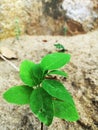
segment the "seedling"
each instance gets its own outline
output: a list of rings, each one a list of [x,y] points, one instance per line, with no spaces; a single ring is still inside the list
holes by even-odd
[[[59,69],[62,67],[70,61],[70,56],[69,54],[61,53],[56,52],[56,53],[49,54],[42,58],[42,60],[37,64],[31,61],[27,60],[25,60],[21,63],[20,68],[20,77],[21,79],[24,83],[24,85],[22,85],[14,86],[9,89],[3,94],[3,98],[10,103],[21,105],[29,104],[31,110],[39,120],[43,123],[48,126],[51,125],[52,121],[53,121],[53,117],[57,117],[71,122],[76,121],[79,119],[79,116],[77,111],[73,100],[71,95],[70,94],[61,82],[57,79],[53,79],[48,76],[56,74],[64,77],[67,77],[67,73],[64,72]],[[43,126],[42,124],[41,130],[43,130]]]
[[[64,25],[63,30],[63,34],[66,35],[68,30]]]
[[[15,19],[15,36],[18,41],[21,33],[21,32],[19,24],[19,19],[17,19],[19,18]]]
[[[65,48],[62,44],[58,43],[54,44],[55,48],[56,46],[57,51],[61,52],[65,52]]]

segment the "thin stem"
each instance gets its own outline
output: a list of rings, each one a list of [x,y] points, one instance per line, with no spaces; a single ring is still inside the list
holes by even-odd
[[[43,123],[41,121],[41,130],[43,130]]]
[[[19,68],[14,65],[13,63],[8,60],[1,54],[0,53],[0,57],[9,64],[17,71],[19,71]]]

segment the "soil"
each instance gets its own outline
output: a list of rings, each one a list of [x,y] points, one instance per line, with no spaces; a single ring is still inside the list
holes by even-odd
[[[54,45],[56,43],[60,43],[65,46],[66,52],[71,54],[71,60],[69,64],[68,63],[65,67],[61,68],[70,75],[69,76],[68,79],[60,78],[60,79],[72,95],[74,99],[76,106],[80,116],[80,120],[76,122],[69,122],[56,118],[55,117],[51,126],[45,128],[44,130],[98,130],[98,30],[95,31],[87,33],[89,34],[84,34],[71,37],[61,36],[30,36],[26,35],[21,37],[19,41],[14,38],[10,38],[5,40],[0,41],[0,47],[6,47],[12,50],[16,53],[18,58],[10,60],[13,64],[14,63],[18,68],[22,60],[27,59],[32,60],[37,63],[45,55],[49,53],[55,52],[57,51]],[[40,123],[38,119],[33,115],[28,105],[21,106],[9,104],[2,98],[2,95],[5,91],[6,90],[12,86],[22,84],[22,82],[19,77],[19,73],[6,62],[4,60],[0,59],[0,130],[40,130]]]

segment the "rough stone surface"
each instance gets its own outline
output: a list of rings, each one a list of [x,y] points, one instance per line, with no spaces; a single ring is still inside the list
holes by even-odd
[[[23,20],[24,21],[29,17],[27,17],[25,12],[24,9],[24,4],[22,0],[2,0],[4,1],[0,1],[0,39],[3,37],[4,38],[15,35],[16,22],[15,24],[15,22],[18,17],[19,21],[19,25],[21,30],[21,33],[25,32],[23,31],[24,29],[24,25],[23,22],[24,24]]]
[[[95,27],[98,27],[98,0],[85,0],[87,1],[81,0],[35,0],[1,0],[0,3],[0,39],[3,38],[5,38],[11,36],[15,36],[17,31],[20,30],[21,32],[21,34],[26,33],[32,35],[65,35],[66,33],[66,29],[67,27],[68,34],[71,35],[82,33],[89,31]],[[18,25],[16,24],[16,20],[18,20]]]
[[[94,0],[95,1],[91,0],[85,0],[87,1],[81,0],[73,0],[75,1],[71,0],[64,0],[62,4],[63,9],[66,11],[66,17],[70,18],[82,24],[84,29],[86,30],[84,31],[87,31],[93,28],[94,26],[94,20],[95,22],[97,18],[98,20],[98,12],[97,14],[98,8],[96,11],[92,9],[97,5],[98,7],[98,1]]]
[[[80,120],[77,122],[70,123],[63,120],[57,119],[59,118],[54,118],[53,124],[48,128],[43,129],[46,130],[98,130],[98,30],[84,35],[80,35],[72,37],[64,37],[60,36],[56,37],[42,36],[22,36],[19,41],[14,41],[13,37],[12,39],[2,40],[0,44],[0,47],[7,47],[12,50],[17,54],[18,59],[14,60],[10,60],[18,67],[21,61],[25,59],[33,60],[34,62],[38,62],[45,55],[56,51],[56,48],[54,47],[54,43],[61,43],[66,48],[67,52],[71,54],[71,60],[69,64],[62,69],[69,74],[69,78],[67,80],[63,78],[59,78],[65,85],[68,90],[69,90],[73,97],[78,111],[80,115]],[[38,120],[37,120],[29,109],[29,106],[20,106],[9,104],[3,100],[2,96],[3,92],[9,88],[14,85],[19,85],[23,83],[20,81],[18,72],[14,70],[11,66],[1,59],[0,60],[0,130],[40,130],[40,124]]]

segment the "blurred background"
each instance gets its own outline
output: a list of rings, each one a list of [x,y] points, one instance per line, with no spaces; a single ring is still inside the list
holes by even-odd
[[[6,38],[11,36],[15,36],[16,34],[17,33],[21,35],[22,34],[35,35],[73,35],[87,33],[87,32],[95,29],[98,28],[98,0],[51,0],[0,0],[0,39]]]

